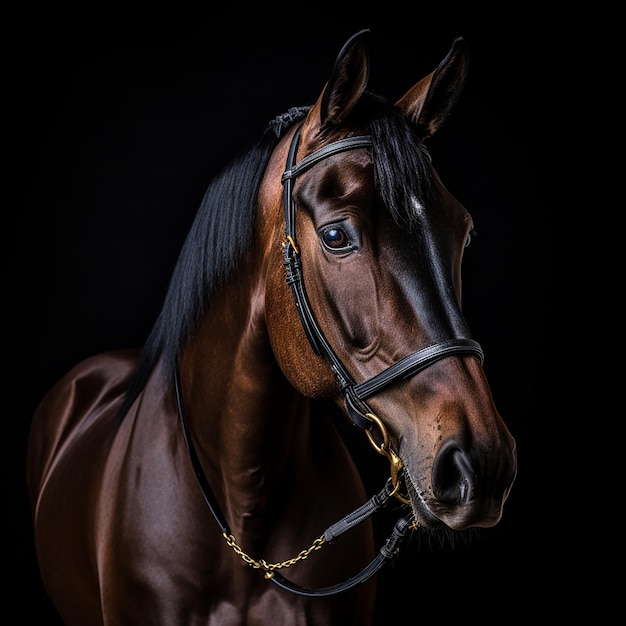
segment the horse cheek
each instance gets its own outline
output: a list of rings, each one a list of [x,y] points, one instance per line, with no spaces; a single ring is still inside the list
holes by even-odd
[[[291,293],[286,283],[283,265],[276,264],[270,271],[267,279],[266,300],[266,322],[268,335],[272,350],[278,365],[292,386],[303,395],[312,399],[333,397],[338,391],[334,376],[325,359],[315,354],[309,342],[301,322]]]

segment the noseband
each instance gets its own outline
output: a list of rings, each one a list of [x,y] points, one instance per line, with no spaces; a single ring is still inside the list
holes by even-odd
[[[300,255],[296,237],[296,206],[292,194],[294,180],[301,174],[328,157],[349,150],[374,147],[370,136],[358,136],[341,139],[327,145],[295,162],[301,130],[299,126],[292,139],[283,176],[285,224],[284,261],[287,283],[291,289],[303,328],[315,353],[327,360],[345,397],[348,414],[353,423],[364,430],[374,448],[389,459],[391,466],[391,476],[381,491],[370,498],[366,503],[331,526],[308,548],[300,552],[295,558],[279,563],[268,563],[264,560],[256,560],[247,555],[237,543],[213,493],[194,446],[187,422],[178,370],[175,371],[175,388],[177,405],[185,440],[197,480],[206,503],[216,520],[228,545],[252,568],[264,570],[266,578],[285,590],[304,596],[328,596],[342,592],[368,580],[388,561],[396,556],[408,530],[418,526],[409,507],[410,501],[398,492],[403,463],[389,445],[388,435],[384,423],[370,408],[366,400],[391,384],[412,377],[442,358],[460,354],[477,356],[483,362],[483,351],[477,342],[468,338],[453,338],[427,346],[403,358],[367,380],[356,383],[330,345],[314,315],[304,285]],[[387,505],[393,495],[400,500],[407,513],[397,521],[390,535],[373,560],[356,575],[338,584],[320,588],[303,587],[284,578],[277,570],[290,566],[302,560],[325,543],[333,541]]]

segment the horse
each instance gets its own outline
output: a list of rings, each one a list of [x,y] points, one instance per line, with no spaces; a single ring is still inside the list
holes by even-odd
[[[469,212],[447,189],[434,168],[427,145],[455,107],[468,76],[468,43],[459,36],[441,63],[393,103],[369,90],[368,29],[352,35],[339,51],[329,76],[313,105],[295,106],[270,121],[256,139],[209,182],[170,278],[161,309],[143,346],[93,355],[74,366],[47,392],[35,411],[29,432],[27,478],[38,564],[47,594],[66,625],[161,624],[165,625],[372,624],[378,573],[418,533],[452,533],[497,525],[517,473],[516,442],[497,410],[483,367],[483,349],[471,336],[461,308],[461,264],[475,229]],[[340,415],[386,468],[378,491],[368,489],[336,419]],[[381,510],[391,511],[395,522],[379,547],[372,517]]]

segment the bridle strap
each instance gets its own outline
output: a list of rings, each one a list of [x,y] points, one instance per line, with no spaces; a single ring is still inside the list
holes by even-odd
[[[329,157],[342,152],[363,147],[372,147],[373,144],[371,136],[352,136],[335,141],[304,157],[297,164],[293,165],[283,173],[281,180],[283,182],[289,178],[293,179],[317,163]],[[302,126],[299,126],[296,131],[295,142],[291,142],[294,149],[291,160],[295,160],[295,151],[297,147]]]
[[[181,424],[185,442],[194,472],[202,494],[208,507],[219,526],[223,535],[231,535],[230,528],[213,492],[200,461],[192,439],[187,419],[182,392],[178,367],[174,369],[174,378],[175,396],[179,417]]]
[[[420,372],[438,360],[454,354],[473,354],[483,361],[484,355],[481,347],[475,340],[462,338],[443,341],[426,347],[402,359],[368,380],[354,385],[354,392],[359,400],[363,400],[379,391],[398,379],[406,379]]]
[[[333,595],[347,590],[363,583],[373,576],[384,564],[397,555],[408,530],[412,524],[410,514],[397,520],[391,534],[374,559],[355,576],[335,585],[319,588],[309,588],[298,585],[286,579],[280,573],[275,573],[271,580],[277,585],[285,590],[304,596],[315,597]]]

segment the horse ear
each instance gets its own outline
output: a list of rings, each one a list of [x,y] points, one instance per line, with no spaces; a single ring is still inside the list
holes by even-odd
[[[344,121],[365,89],[369,75],[369,58],[367,44],[370,29],[365,29],[356,33],[345,43],[337,57],[330,77],[317,101],[309,113],[303,134],[317,137],[323,139],[331,135]]]
[[[417,128],[420,139],[424,141],[433,136],[443,124],[456,104],[466,81],[469,61],[469,52],[464,38],[460,37],[453,42],[452,48],[436,69],[413,86],[396,104]]]

